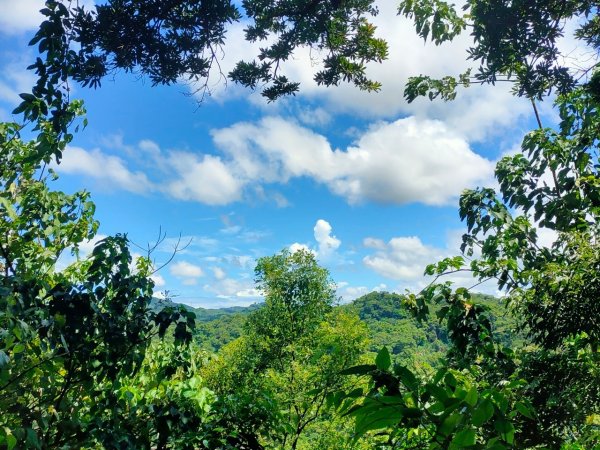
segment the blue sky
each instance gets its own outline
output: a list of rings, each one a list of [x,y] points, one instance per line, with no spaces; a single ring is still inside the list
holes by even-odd
[[[255,258],[271,255],[284,248],[307,248],[315,252],[338,285],[338,294],[347,301],[378,288],[393,291],[418,288],[427,282],[422,275],[425,265],[442,257],[456,254],[463,228],[458,218],[457,198],[463,188],[493,184],[494,161],[517,148],[524,133],[534,127],[530,104],[511,96],[506,86],[473,87],[460,93],[455,102],[419,100],[408,106],[401,94],[408,76],[425,73],[435,75],[457,74],[465,68],[466,36],[449,45],[436,47],[417,39],[410,23],[394,15],[393,5],[381,3],[381,13],[376,19],[380,35],[390,42],[390,60],[370,68],[370,76],[384,83],[381,93],[365,93],[346,85],[325,90],[310,80],[314,70],[307,50],[300,50],[284,70],[302,83],[299,96],[268,104],[257,94],[233,85],[214,84],[213,95],[199,107],[191,86],[151,87],[150,82],[135,75],[119,74],[106,80],[98,91],[75,87],[74,96],[85,100],[90,124],[84,132],[78,133],[57,170],[61,177],[55,187],[68,191],[89,189],[97,206],[100,236],[124,232],[141,247],[153,246],[161,229],[168,236],[152,255],[158,267],[169,258],[179,235],[186,248],[155,276],[158,291],[169,290],[179,301],[196,306],[215,307],[252,304],[259,298],[252,281]],[[18,102],[18,93],[30,90],[34,77],[24,69],[33,61],[34,52],[26,46],[39,19],[40,0],[0,0],[0,120],[11,120],[10,112]],[[243,25],[233,25],[222,64],[226,72],[237,60],[256,50],[241,39]],[[546,107],[546,120],[552,120],[552,111]],[[471,280],[460,279],[460,284],[474,284]]]

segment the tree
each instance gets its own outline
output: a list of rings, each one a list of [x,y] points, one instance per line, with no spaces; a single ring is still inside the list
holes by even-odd
[[[330,419],[326,412],[326,400],[334,391],[350,385],[351,381],[339,375],[340,371],[356,363],[366,344],[366,330],[356,317],[332,308],[335,297],[334,286],[326,269],[319,267],[312,253],[305,251],[290,252],[283,251],[275,256],[260,258],[255,269],[257,286],[265,295],[265,305],[250,314],[242,337],[223,348],[217,360],[205,372],[208,384],[219,396],[239,402],[237,407],[243,409],[242,418],[246,417],[249,409],[269,404],[270,413],[258,415],[270,421],[256,424],[255,434],[261,436],[261,444],[269,448],[273,446],[289,449],[301,448],[305,439],[315,439],[315,427]],[[249,402],[244,407],[242,400]]]
[[[461,249],[465,255],[446,259],[425,269],[437,279],[418,294],[405,295],[405,304],[421,320],[427,319],[431,303],[443,306],[436,314],[446,326],[452,343],[445,368],[432,380],[417,378],[401,366],[391,367],[385,352],[380,353],[377,365],[353,369],[349,373],[369,373],[373,388],[354,410],[357,432],[388,427],[391,442],[416,430],[428,445],[481,448],[582,446],[577,448],[595,448],[599,443],[598,415],[600,408],[598,338],[600,331],[598,303],[599,208],[598,139],[599,74],[596,62],[575,72],[557,62],[557,39],[563,33],[566,20],[578,17],[582,21],[574,36],[586,42],[597,54],[599,29],[594,2],[468,1],[464,17],[442,1],[403,1],[399,11],[414,18],[418,34],[439,43],[452,38],[467,28],[475,40],[468,57],[481,64],[473,79],[469,73],[437,80],[424,76],[412,78],[404,94],[410,101],[420,95],[453,99],[458,85],[474,82],[493,83],[501,79],[513,82],[515,94],[530,97],[539,128],[524,136],[521,153],[503,158],[495,169],[500,191],[488,188],[464,191],[460,200],[460,215],[467,225]],[[437,282],[440,275],[467,270],[481,281],[496,280],[500,290],[505,290],[508,312],[514,315],[529,345],[521,349],[503,349],[491,326],[486,308],[474,302],[468,290]],[[535,102],[553,91],[557,91],[556,107],[561,119],[557,129],[543,127]],[[545,246],[539,238],[539,230],[544,228],[557,234],[553,243]],[[389,420],[376,407],[389,404]],[[455,413],[458,406],[463,408],[459,418]]]
[[[117,70],[136,71],[149,77],[153,84],[171,84],[186,79],[195,83],[203,94],[210,93],[210,76],[216,76],[254,89],[260,87],[264,96],[270,100],[296,93],[300,83],[288,79],[282,68],[298,47],[309,47],[319,54],[323,65],[314,75],[318,84],[337,85],[342,81],[351,82],[365,90],[379,90],[380,84],[366,77],[366,67],[369,62],[384,60],[388,54],[385,41],[374,37],[375,28],[367,19],[378,12],[370,0],[318,1],[307,2],[302,0],[267,2],[248,0],[241,3],[241,7],[230,1],[204,2],[196,0],[110,0],[89,11],[66,0],[47,0],[42,13],[46,18],[29,44],[37,45],[40,55],[29,68],[35,71],[38,79],[31,93],[21,94],[23,101],[15,112],[24,114],[24,119],[35,123],[41,118],[49,120],[57,132],[67,133],[67,128],[72,119],[68,106],[71,80],[86,86],[98,87],[105,76]],[[219,65],[228,25],[243,19],[246,23],[245,36],[249,42],[266,42],[254,61],[239,61],[231,73],[223,75]],[[47,155],[61,156],[55,150],[47,149]]]
[[[154,314],[149,308],[153,285],[150,278],[151,264],[147,258],[132,259],[125,235],[108,237],[97,243],[90,257],[78,259],[60,271],[59,266],[70,250],[76,256],[82,243],[94,237],[99,224],[93,219],[94,207],[86,191],[70,195],[49,189],[47,167],[42,161],[45,145],[60,151],[67,143],[70,136],[59,136],[48,121],[40,121],[37,141],[22,142],[17,124],[0,123],[0,410],[0,447],[11,449],[18,443],[22,448],[79,448],[100,443],[117,446],[125,431],[118,426],[120,418],[118,388],[123,378],[136,372],[139,368],[150,340],[155,335],[163,336],[172,323],[176,341],[186,341],[192,336],[187,328],[193,326],[193,316],[173,307]],[[71,115],[81,114],[81,104],[74,102],[69,105]]]

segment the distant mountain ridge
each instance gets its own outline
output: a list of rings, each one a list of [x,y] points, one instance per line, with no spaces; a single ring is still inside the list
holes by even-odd
[[[194,307],[181,303],[175,302],[170,299],[162,299],[155,297],[153,297],[150,304],[150,308],[155,311],[157,311],[165,307],[174,306],[174,307],[183,306],[188,310],[194,312],[198,321],[203,322],[213,321],[222,317],[234,314],[247,314],[259,308],[261,304],[253,304],[247,307],[239,306],[235,306],[223,308],[210,308]]]
[[[369,352],[375,353],[385,345],[392,354],[399,358],[415,358],[424,363],[433,364],[446,353],[448,342],[446,330],[437,320],[435,314],[438,308],[435,304],[431,306],[431,319],[424,323],[418,323],[402,305],[402,297],[398,294],[380,291],[375,291],[358,298],[347,304],[336,306],[347,311],[356,313],[366,325],[369,331],[370,342],[368,348]],[[236,306],[218,309],[195,308],[165,299],[153,298],[151,308],[158,310],[166,306],[183,306],[196,314],[197,321],[196,340],[201,347],[215,353],[223,346],[239,337],[242,333],[248,314],[261,307],[261,304],[254,304],[247,307]],[[511,329],[515,326],[514,321],[506,317],[502,301],[492,296],[474,293],[473,300],[488,307],[494,324],[501,336],[505,335],[508,341]]]

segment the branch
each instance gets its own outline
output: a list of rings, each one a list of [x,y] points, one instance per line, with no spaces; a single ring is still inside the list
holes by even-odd
[[[52,356],[39,362],[25,370],[18,375],[14,378],[9,381],[4,385],[0,387],[0,391],[5,389],[17,381],[31,371],[44,364],[58,357],[66,356],[68,352],[65,353],[59,353]]]

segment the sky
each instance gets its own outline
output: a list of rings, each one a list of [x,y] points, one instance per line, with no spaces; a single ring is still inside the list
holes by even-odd
[[[465,59],[468,35],[437,47],[418,38],[409,20],[396,16],[395,2],[380,1],[380,14],[374,18],[378,35],[389,41],[389,60],[369,66],[368,75],[384,85],[379,93],[364,93],[348,84],[326,89],[311,80],[316,68],[308,49],[300,49],[282,70],[301,84],[299,95],[268,104],[258,93],[215,79],[211,95],[199,104],[193,86],[152,87],[150,81],[135,74],[118,74],[106,79],[97,91],[75,86],[72,95],[85,101],[89,126],[77,134],[56,170],[61,177],[52,186],[68,192],[90,190],[101,225],[97,239],[117,233],[127,233],[136,254],[145,254],[150,247],[157,268],[174,258],[153,276],[158,296],[167,291],[176,301],[199,307],[223,307],[252,304],[261,298],[253,283],[256,259],[287,249],[303,248],[314,252],[320,264],[329,270],[343,302],[375,290],[402,292],[421,289],[428,281],[422,274],[426,265],[447,256],[457,256],[464,227],[458,216],[458,198],[463,188],[494,186],[493,171],[496,160],[518,149],[524,134],[535,126],[530,103],[512,96],[507,86],[474,86],[460,92],[455,102],[418,100],[409,105],[402,96],[408,76],[459,74],[470,65]],[[40,20],[41,0],[0,0],[0,120],[14,120],[10,113],[19,102],[18,93],[30,91],[36,77],[25,69],[35,59],[35,50],[27,46]],[[257,46],[243,41],[243,23],[230,27],[221,66],[226,73],[238,60],[256,52]],[[545,122],[556,120],[549,104],[541,106]],[[469,287],[477,281],[461,277],[455,282]],[[493,284],[477,288],[495,294]]]

